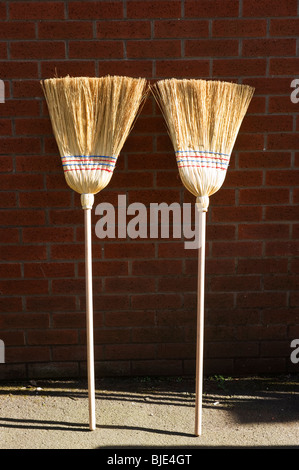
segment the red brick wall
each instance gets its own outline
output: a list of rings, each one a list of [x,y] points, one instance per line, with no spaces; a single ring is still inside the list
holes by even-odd
[[[205,374],[283,373],[299,369],[290,360],[290,341],[299,336],[298,255],[299,241],[298,205],[299,199],[298,104],[291,102],[291,81],[298,76],[298,0],[182,0],[58,1],[2,1],[0,5],[0,78],[6,82],[6,103],[0,105],[0,222],[1,249],[0,264],[0,338],[5,342],[6,364],[0,364],[0,378],[75,376],[85,374],[86,365],[83,215],[78,196],[66,186],[39,80],[56,75],[89,75],[122,74],[145,77],[152,80],[174,77],[210,78],[237,81],[255,86],[256,92],[236,143],[225,183],[220,191],[211,198],[207,222]],[[93,235],[95,352],[97,375],[185,374],[194,373],[196,297],[196,251],[184,250],[183,239],[101,240]],[[174,154],[160,113],[153,100],[149,99],[123,149],[110,184],[96,199],[96,204],[106,201],[116,204],[118,194],[127,194],[127,202],[171,202],[194,201],[179,182]],[[93,211],[93,223],[98,220]]]

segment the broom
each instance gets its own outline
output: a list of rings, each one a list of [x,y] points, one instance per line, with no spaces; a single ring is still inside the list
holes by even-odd
[[[198,258],[196,357],[196,387],[195,410],[195,436],[200,435],[202,430],[202,404],[203,370],[204,304],[204,279],[206,214],[209,203],[209,196],[219,190],[224,181],[229,163],[232,150],[240,127],[252,97],[254,89],[248,86],[219,81],[169,79],[158,81],[152,88],[153,94],[164,116],[172,143],[175,151],[178,169],[183,184],[196,198],[196,205],[199,212],[199,240],[198,247],[201,248]]]
[[[69,187],[81,195],[81,204],[84,211],[85,239],[86,308],[87,352],[89,411],[89,427],[91,431],[96,428],[95,411],[95,386],[94,363],[93,330],[92,273],[91,216],[91,211],[94,200],[94,195],[106,187],[112,176],[118,156],[133,125],[142,102],[146,95],[147,83],[145,79],[116,76],[107,76],[98,78],[80,77],[73,78],[68,76],[63,78],[46,79],[41,83],[48,107],[53,130],[60,153],[66,181]]]

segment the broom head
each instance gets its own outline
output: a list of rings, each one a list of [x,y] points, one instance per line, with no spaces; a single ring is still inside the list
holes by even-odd
[[[171,140],[176,154],[176,158],[180,176],[184,185],[194,196],[198,197],[208,205],[208,197],[220,189],[224,181],[229,163],[232,150],[240,127],[254,92],[254,88],[248,86],[220,81],[192,80],[186,80],[169,79],[158,81],[152,88],[153,94],[163,113]]]
[[[66,76],[68,77],[47,79],[41,82],[48,107],[53,130],[59,150],[67,184],[75,191],[81,194],[95,194],[102,190],[110,181],[119,154],[132,127],[147,91],[147,83],[145,79],[119,76],[108,76],[96,78]]]

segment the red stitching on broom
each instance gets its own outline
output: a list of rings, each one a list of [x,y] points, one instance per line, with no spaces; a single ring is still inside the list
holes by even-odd
[[[73,168],[75,169],[64,170],[64,172],[75,171],[81,171],[88,170],[86,171],[94,170],[105,171],[109,172],[113,172],[113,170],[109,170],[104,168]]]
[[[228,161],[231,159],[229,158],[219,157],[216,155],[211,156],[205,155],[178,155],[177,158],[179,160],[193,158],[199,158],[212,159],[216,159],[221,160]]]
[[[200,165],[178,165],[178,168],[188,167],[203,168],[210,168],[223,170],[227,170],[227,168],[220,167],[216,166]]]

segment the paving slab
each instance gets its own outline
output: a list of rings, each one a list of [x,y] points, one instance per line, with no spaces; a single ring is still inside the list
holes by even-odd
[[[126,449],[147,449],[153,453],[154,449],[182,449],[184,455],[199,449],[234,448],[299,448],[299,375],[274,377],[239,377],[235,378],[216,376],[205,379],[203,403],[203,434],[198,437],[194,437],[194,379],[182,377],[105,378],[96,381],[96,409],[97,429],[91,432],[88,427],[88,401],[85,381],[71,380],[40,380],[25,382],[0,383],[0,449],[97,449],[105,451],[105,455],[118,456]]]

